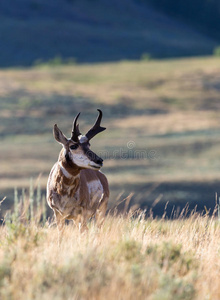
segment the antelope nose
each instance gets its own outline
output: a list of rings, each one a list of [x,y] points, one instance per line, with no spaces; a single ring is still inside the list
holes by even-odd
[[[103,159],[99,158],[97,158],[96,163],[100,165],[104,164],[103,163]]]

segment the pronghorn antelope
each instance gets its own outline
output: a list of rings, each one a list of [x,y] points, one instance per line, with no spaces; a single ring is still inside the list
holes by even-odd
[[[102,111],[98,109],[99,114],[95,123],[91,129],[84,135],[81,134],[77,122],[80,112],[75,118],[73,122],[72,135],[68,140],[55,123],[54,128],[54,137],[63,147],[60,152],[58,160],[52,168],[48,179],[47,188],[47,201],[49,206],[53,209],[57,225],[59,230],[62,229],[66,219],[70,220],[71,218],[78,226],[81,231],[87,229],[86,221],[95,215],[97,223],[100,226],[103,222],[107,207],[109,192],[108,182],[104,174],[98,170],[103,166],[103,160],[93,152],[90,149],[90,145],[89,141],[97,134],[105,130],[106,128],[100,126],[102,115]]]

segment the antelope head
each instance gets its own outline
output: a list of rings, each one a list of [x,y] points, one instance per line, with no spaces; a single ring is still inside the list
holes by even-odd
[[[92,151],[90,149],[90,145],[89,141],[96,135],[101,132],[105,130],[106,128],[100,126],[101,121],[102,117],[102,111],[98,109],[99,114],[93,127],[84,135],[81,134],[77,122],[80,113],[76,116],[73,122],[72,135],[70,139],[67,138],[58,127],[55,123],[54,128],[54,136],[57,141],[63,146],[66,159],[69,160],[78,167],[83,169],[84,168],[93,169],[97,170],[101,168],[103,164],[103,160]]]

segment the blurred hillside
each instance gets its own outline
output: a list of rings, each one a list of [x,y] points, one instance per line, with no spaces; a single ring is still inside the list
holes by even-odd
[[[29,66],[41,61],[45,62],[59,56],[65,61],[72,60],[79,62],[94,62],[111,61],[127,59],[140,59],[143,55],[158,58],[203,55],[212,53],[217,44],[209,35],[200,33],[191,27],[169,16],[168,12],[162,13],[156,8],[152,8],[147,1],[121,0],[46,0],[1,0],[0,5],[0,67],[23,66]]]
[[[180,19],[187,23],[192,25],[209,35],[219,39],[220,37],[220,24],[219,20],[220,16],[220,4],[219,0],[192,0],[194,1],[188,0],[178,0],[180,1],[172,0],[139,0],[143,3],[151,3],[156,8],[168,14],[173,17]]]
[[[109,179],[111,190],[110,208],[114,207],[119,199],[134,193],[131,203],[144,208],[152,208],[155,215],[163,215],[165,204],[169,202],[167,209],[170,216],[174,206],[182,208],[188,203],[191,210],[197,205],[200,211],[205,208],[214,210],[215,203],[215,192],[220,193],[219,176],[219,161],[220,129],[219,117],[220,105],[220,61],[217,56],[188,58],[213,53],[213,49],[219,45],[208,28],[200,28],[200,19],[196,14],[193,22],[188,22],[186,18],[161,6],[158,0],[153,8],[148,1],[140,0],[73,0],[28,0],[2,0],[0,5],[0,139],[1,168],[0,173],[0,199],[7,198],[2,207],[1,217],[13,202],[14,188],[28,190],[32,177],[35,190],[39,183],[44,194],[49,171],[57,158],[60,148],[53,138],[52,131],[53,126],[56,122],[68,137],[74,116],[81,110],[80,127],[84,133],[94,122],[97,107],[104,112],[103,125],[109,130],[95,138],[91,148],[105,160],[103,170]]]
[[[81,132],[85,133],[92,125],[96,117],[98,108],[103,110],[103,125],[108,129],[91,140],[91,149],[104,159],[103,171],[107,176],[110,184],[111,196],[109,207],[114,207],[117,203],[117,199],[122,199],[134,192],[131,205],[138,205],[143,208],[153,209],[154,215],[162,216],[167,202],[167,215],[171,214],[173,207],[182,209],[188,202],[190,210],[197,206],[198,210],[213,209],[215,205],[215,193],[220,194],[219,174],[220,164],[219,158],[220,130],[219,114],[220,108],[220,59],[215,57],[193,58],[172,60],[134,61],[129,62],[59,66],[43,65],[39,67],[23,69],[9,69],[0,71],[0,156],[0,199],[7,197],[2,206],[1,215],[3,217],[7,209],[13,202],[14,187],[18,188],[19,196],[24,187],[28,192],[31,177],[36,191],[39,182],[44,194],[49,171],[57,159],[61,147],[54,139],[52,131],[55,122],[66,135],[70,136],[74,116],[81,111],[79,123]]]

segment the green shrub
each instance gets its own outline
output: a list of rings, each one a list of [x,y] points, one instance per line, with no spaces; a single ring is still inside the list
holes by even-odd
[[[220,46],[219,46],[215,48],[213,52],[214,56],[220,57]]]
[[[181,278],[178,278],[172,277],[168,275],[162,275],[159,281],[159,285],[158,289],[151,299],[156,300],[162,300],[160,299],[167,300],[173,299],[178,300],[189,300],[194,299],[195,295],[195,289],[192,283],[190,283],[185,280]]]
[[[54,67],[66,65],[75,65],[76,63],[76,59],[72,57],[73,58],[63,58],[59,55],[56,56],[46,61],[42,60],[43,59],[38,59],[34,62],[33,66],[38,67]]]
[[[150,54],[148,53],[143,53],[141,56],[141,60],[146,61],[150,61],[152,58]]]
[[[116,257],[120,258],[118,259],[132,262],[137,262],[141,260],[142,258],[141,250],[141,246],[140,243],[139,243],[134,240],[127,240],[119,243],[116,248]]]
[[[197,262],[192,252],[183,252],[182,249],[182,245],[178,244],[174,244],[166,242],[163,243],[158,245],[151,245],[147,247],[146,251],[146,255],[151,255],[153,259],[153,261],[157,263],[160,267],[161,269],[165,269],[164,268],[168,271],[172,269],[174,273],[175,272],[179,274],[179,275],[183,275],[187,274],[190,270],[195,270],[197,267]]]

